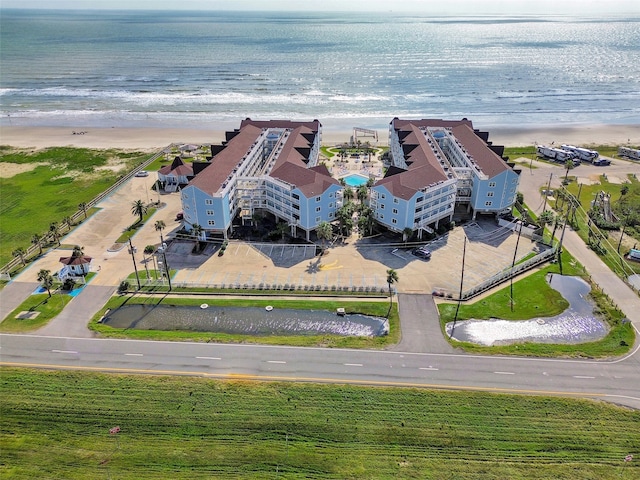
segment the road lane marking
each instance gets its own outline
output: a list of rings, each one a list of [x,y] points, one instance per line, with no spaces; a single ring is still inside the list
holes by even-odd
[[[508,375],[515,375],[515,373],[513,372],[509,372],[497,371],[492,373],[495,373],[493,374]]]
[[[348,366],[353,366],[362,367],[363,365],[364,364],[354,363],[346,363],[343,365]]]
[[[141,357],[144,355],[140,353],[126,353],[123,355],[128,356],[132,356]]]
[[[79,353],[77,351],[63,350],[54,350],[56,349],[52,350],[53,353],[58,353],[71,354],[75,354]]]
[[[594,379],[597,377],[591,376],[587,376],[577,375],[572,377],[579,379]]]
[[[211,360],[221,360],[221,358],[219,357],[215,357],[201,356],[197,356],[196,359]]]
[[[267,361],[267,363],[280,364],[285,364],[288,362],[284,361]]]
[[[435,384],[411,382],[372,380],[367,380],[336,378],[276,376],[270,375],[240,374],[220,374],[197,371],[188,371],[140,368],[77,366],[71,365],[12,362],[0,362],[0,366],[36,368],[96,372],[133,373],[152,375],[185,376],[216,378],[221,380],[239,378],[257,381],[279,381],[329,383],[380,386],[389,386],[419,388],[430,388],[459,391],[474,391],[508,393],[512,394],[519,393],[576,397],[616,397],[636,399],[635,397],[627,397],[601,392],[584,392],[525,389],[521,388],[515,389],[499,387],[486,387],[466,385]]]
[[[421,367],[418,369],[423,370],[433,371],[437,371],[439,370],[438,368],[430,367]]]

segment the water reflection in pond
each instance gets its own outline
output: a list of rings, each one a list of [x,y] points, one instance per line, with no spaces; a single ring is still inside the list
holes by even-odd
[[[551,287],[560,292],[570,304],[569,308],[559,315],[552,317],[541,317],[529,320],[511,321],[497,319],[481,320],[472,319],[456,322],[454,330],[452,321],[446,325],[446,333],[451,337],[459,341],[470,342],[486,346],[503,345],[526,342],[539,343],[551,343],[576,344],[599,340],[603,338],[608,334],[609,328],[606,323],[596,318],[593,313],[593,306],[586,297],[590,290],[589,284],[580,278],[550,274],[547,279]]]
[[[101,323],[117,328],[129,328],[143,330],[158,330],[171,331],[175,330],[255,335],[259,336],[272,335],[306,335],[333,334],[345,336],[380,336],[388,333],[386,319],[357,314],[338,316],[333,312],[318,310],[274,309],[270,311],[256,307],[223,307],[211,306],[207,308],[161,305],[156,306],[146,305],[127,305],[108,313]]]

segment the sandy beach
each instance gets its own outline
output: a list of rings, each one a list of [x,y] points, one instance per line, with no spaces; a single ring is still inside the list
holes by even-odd
[[[57,127],[3,126],[0,130],[0,144],[23,148],[42,148],[54,146],[72,146],[90,148],[111,148],[137,150],[152,150],[163,147],[171,143],[219,143],[224,140],[224,131],[183,127],[171,128],[133,128]],[[567,143],[578,145],[640,145],[640,125],[599,125],[534,127],[530,128],[508,127],[485,128],[481,125],[473,125],[479,129],[489,131],[489,139],[494,145],[523,146],[536,144]],[[347,142],[352,135],[352,131],[334,130],[329,126],[324,126],[322,141],[323,145],[331,145]],[[378,145],[388,145],[388,130],[378,130]]]

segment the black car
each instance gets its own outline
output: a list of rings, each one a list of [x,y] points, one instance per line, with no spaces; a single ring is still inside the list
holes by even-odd
[[[431,256],[431,251],[424,247],[420,247],[415,249],[410,253],[420,258],[429,259]]]

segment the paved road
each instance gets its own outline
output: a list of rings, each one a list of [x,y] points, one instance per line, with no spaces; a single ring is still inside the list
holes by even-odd
[[[401,341],[393,350],[398,351],[418,353],[454,353],[455,349],[443,338],[438,311],[432,296],[421,294],[398,294],[398,301],[402,332]]]
[[[586,269],[594,282],[600,286],[634,324],[637,330],[640,330],[640,297],[610,270],[593,251],[586,247],[584,243],[577,233],[567,228],[563,241],[564,246]],[[519,189],[524,195],[525,201],[530,209],[539,215],[544,209],[544,200],[539,191],[541,185],[547,184],[552,173],[551,188],[554,189],[559,187],[565,171],[562,167],[541,162],[532,162],[537,168],[531,170],[525,169],[521,175]],[[605,173],[610,177],[617,176],[621,178],[626,178],[627,173],[635,173],[640,176],[640,166],[619,159],[614,166],[606,167],[597,167],[587,164],[582,164],[570,173],[586,177]]]
[[[600,399],[640,409],[640,359],[637,354],[611,362],[516,358],[445,354],[420,354],[400,352],[215,344],[31,336],[23,335],[0,335],[0,359],[3,365],[30,366],[108,371],[112,372],[202,376],[211,378],[280,381],[299,381],[463,389],[510,393],[573,396]]]

